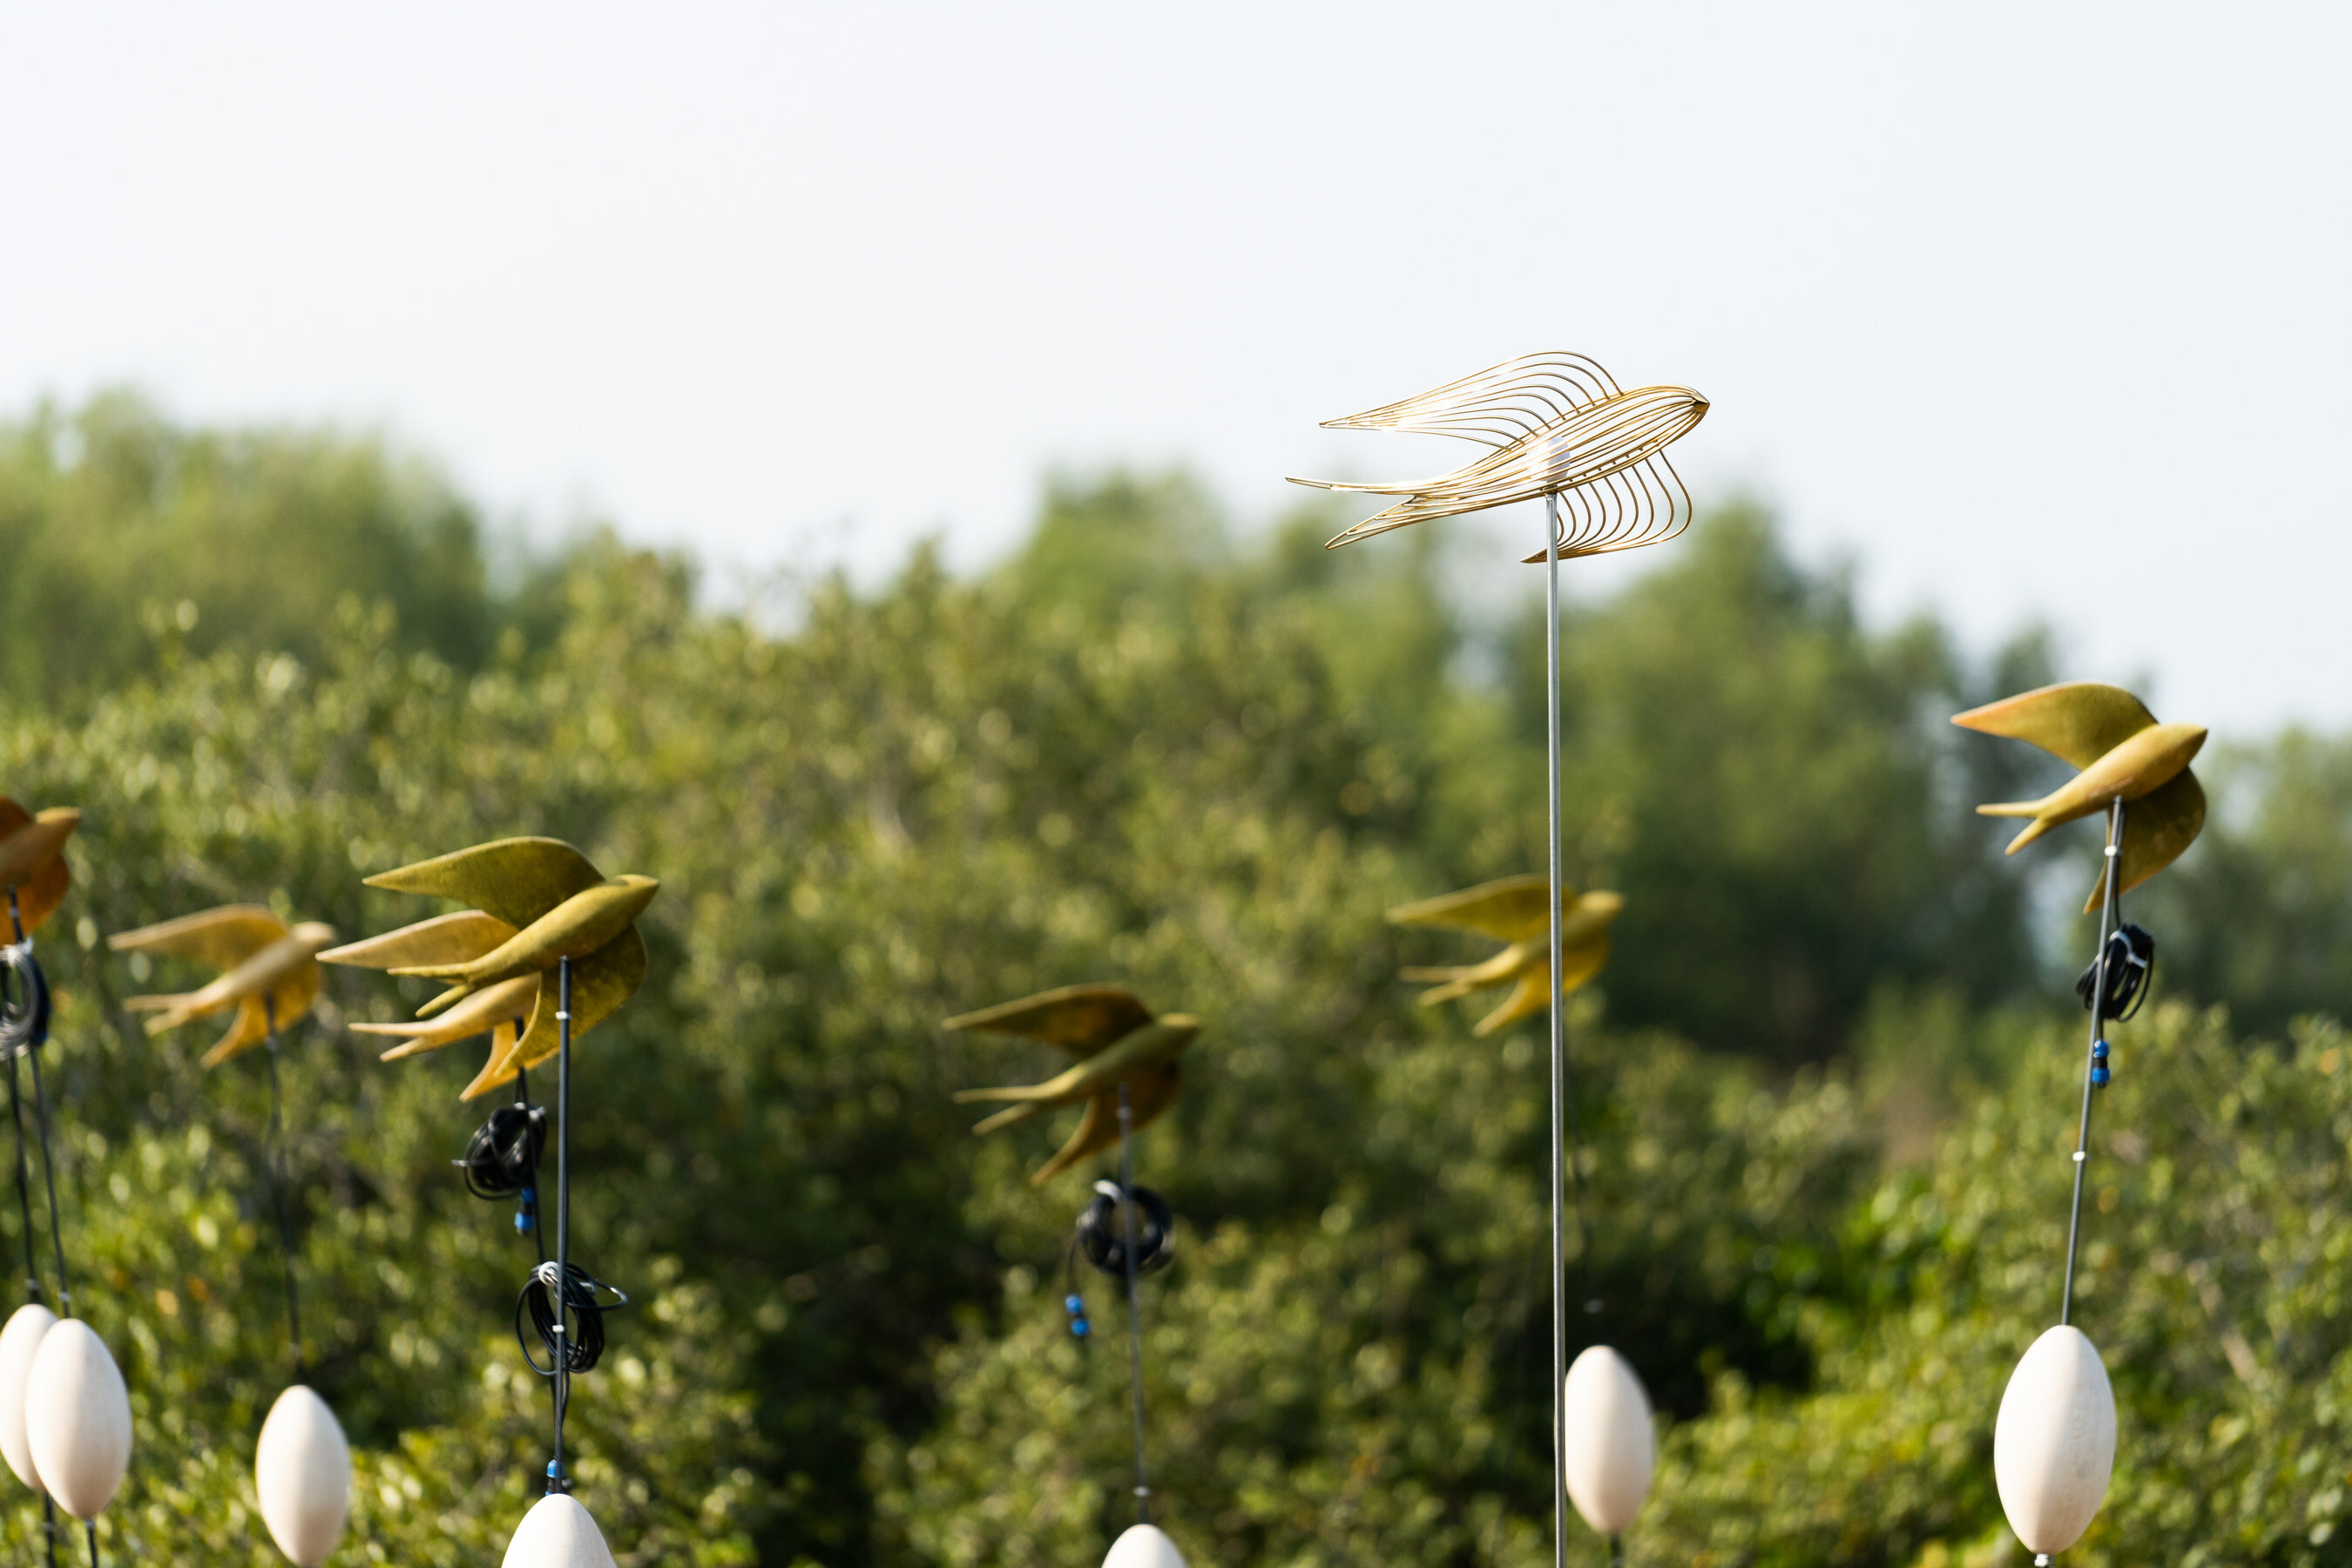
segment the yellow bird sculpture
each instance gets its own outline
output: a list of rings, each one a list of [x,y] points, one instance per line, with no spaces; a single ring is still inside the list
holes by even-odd
[[[131,1010],[159,1014],[145,1024],[148,1035],[159,1035],[194,1019],[235,1007],[237,1012],[227,1031],[201,1059],[203,1067],[214,1068],[262,1042],[273,1027],[285,1027],[310,1011],[321,987],[316,956],[337,940],[333,929],[318,921],[289,925],[263,905],[228,905],[109,937],[110,950],[181,956],[224,973],[195,992],[130,997],[124,1005]]]
[[[2058,826],[2102,812],[2117,799],[2126,803],[2116,891],[2127,891],[2153,877],[2183,853],[2201,831],[2207,808],[2201,787],[2188,765],[2208,738],[2206,728],[2182,723],[2158,723],[2137,697],[2120,688],[2078,681],[2042,688],[1956,715],[1953,723],[1982,732],[2026,741],[2081,770],[2073,781],[2040,801],[1979,805],[1979,815],[2032,818],[2006,850],[2011,855]],[[2084,910],[2095,910],[2105,893],[2104,872]]]
[[[1507,942],[1503,951],[1475,965],[1405,969],[1401,978],[1416,983],[1438,982],[1417,1000],[1422,1006],[1433,1005],[1509,981],[1516,984],[1503,1004],[1475,1026],[1474,1034],[1483,1037],[1546,1008],[1549,971],[1549,883],[1540,873],[1494,880],[1465,890],[1402,906],[1388,911],[1391,923],[1467,930]],[[1596,890],[1579,895],[1564,888],[1561,923],[1562,958],[1561,993],[1564,996],[1587,984],[1605,963],[1610,949],[1610,927],[1624,905],[1621,893]]]
[[[1139,1130],[1174,1103],[1181,1087],[1178,1058],[1200,1030],[1200,1020],[1188,1015],[1153,1016],[1131,992],[1109,984],[1069,986],[945,1020],[945,1028],[1019,1036],[1058,1047],[1080,1060],[1066,1071],[1034,1086],[959,1090],[955,1102],[1012,1102],[1009,1108],[977,1123],[973,1131],[982,1135],[1055,1108],[1086,1102],[1086,1113],[1072,1137],[1031,1179],[1037,1186],[1119,1140],[1118,1089],[1129,1088],[1130,1128]]]
[[[384,1059],[424,1052],[487,1031],[492,1035],[492,1058],[461,1096],[468,1100],[513,1080],[519,1070],[537,1066],[558,1051],[560,1037],[551,975],[564,958],[572,959],[571,1026],[574,1041],[615,1012],[638,989],[646,969],[646,949],[634,923],[659,889],[656,879],[634,874],[607,879],[574,847],[549,837],[518,837],[474,847],[367,879],[366,886],[446,898],[477,906],[322,953],[321,961],[446,982],[449,988],[417,1010],[420,1024],[356,1026],[404,1038]]]
[[[0,887],[14,898],[21,931],[30,933],[56,910],[70,887],[70,872],[63,853],[63,846],[80,822],[80,813],[76,808],[46,808],[36,815],[11,798],[0,797]]]

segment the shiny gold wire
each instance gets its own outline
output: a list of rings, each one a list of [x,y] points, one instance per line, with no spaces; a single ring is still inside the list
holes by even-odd
[[[1689,493],[1663,450],[1704,418],[1708,401],[1690,388],[1657,385],[1622,391],[1601,365],[1581,354],[1556,352],[1523,356],[1397,403],[1326,422],[1325,428],[1395,430],[1456,437],[1496,448],[1488,456],[1449,475],[1387,485],[1295,479],[1290,482],[1337,491],[1398,496],[1405,499],[1333,537],[1327,549],[1419,522],[1555,494],[1559,500],[1554,550],[1561,557],[1593,555],[1663,542],[1683,532],[1694,513]]]

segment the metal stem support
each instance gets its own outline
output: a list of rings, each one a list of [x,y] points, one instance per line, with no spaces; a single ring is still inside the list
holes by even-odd
[[[563,1425],[567,1406],[571,1338],[569,1330],[570,1282],[568,1261],[568,1149],[571,1021],[571,960],[567,957],[559,960],[559,1047],[557,1143],[558,1151],[556,1282],[553,1290],[556,1375],[552,1381],[554,1424],[553,1453],[547,1478],[547,1491],[551,1494],[567,1489],[562,1462]]]
[[[1562,1114],[1565,1094],[1565,1018],[1559,993],[1564,972],[1561,936],[1563,877],[1562,783],[1559,609],[1558,494],[1545,497],[1547,725],[1549,935],[1550,1115],[1549,1120],[1553,1369],[1551,1380],[1551,1422],[1554,1458],[1555,1568],[1565,1568],[1568,1500],[1565,1480],[1564,1382],[1566,1368],[1565,1236],[1561,1199],[1564,1160]]]
[[[2105,876],[2085,1069],[2076,1148],[2073,1153],[2074,1179],[2062,1303],[2061,1326],[2070,1323],[2095,1087],[2094,1077],[2104,1025],[2106,998],[2109,937],[2119,918],[2119,866],[2126,805],[2119,796],[2110,804],[2108,837],[2105,852]]]
[[[295,1236],[286,1200],[286,1189],[291,1182],[291,1163],[286,1151],[274,998],[264,994],[270,1111],[265,1162],[273,1212],[279,1235],[291,1352],[296,1381],[302,1381],[305,1362],[299,1310]]]
[[[1129,1084],[1122,1081],[1118,1087],[1119,1101],[1121,1208],[1124,1239],[1124,1272],[1130,1348],[1130,1370],[1136,1469],[1137,1523],[1150,1523],[1150,1497],[1145,1452],[1145,1398],[1142,1376],[1142,1352],[1139,1310],[1137,1242],[1131,1159],[1132,1112]]]

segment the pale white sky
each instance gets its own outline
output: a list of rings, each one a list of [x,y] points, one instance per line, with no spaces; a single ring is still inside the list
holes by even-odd
[[[1704,493],[1747,486],[1780,504],[1807,553],[1855,552],[1874,616],[1931,603],[1982,644],[2038,612],[2067,628],[2074,676],[2153,680],[2158,712],[2245,734],[2288,718],[2352,726],[2344,602],[2352,567],[2352,482],[2342,457],[2352,401],[2352,5],[1895,5],[1110,6],[273,5],[18,7],[0,15],[0,409],[128,381],[184,416],[380,423],[442,458],[494,512],[551,529],[589,511],[721,561],[887,567],[927,531],[977,563],[1016,539],[1049,465],[1192,463],[1245,523],[1292,502],[1286,472],[1398,477],[1451,466],[1472,448],[1317,430],[1316,423],[1538,348],[1589,352],[1628,384],[1685,383],[1715,400],[1675,458]]]

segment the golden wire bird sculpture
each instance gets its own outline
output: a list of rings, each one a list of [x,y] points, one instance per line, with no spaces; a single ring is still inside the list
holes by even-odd
[[[369,887],[440,897],[477,906],[320,954],[322,961],[447,982],[448,988],[416,1012],[426,1026],[373,1026],[368,1032],[402,1035],[408,1043],[386,1053],[386,1059],[426,1050],[487,1031],[493,1035],[492,1058],[460,1097],[470,1100],[513,1080],[518,1071],[540,1065],[560,1047],[558,1022],[541,978],[571,959],[570,1032],[575,1039],[612,1015],[635,992],[646,971],[646,950],[634,922],[659,890],[657,879],[633,874],[606,879],[576,847],[550,837],[517,837],[481,845],[365,879]]]
[[[1549,881],[1538,873],[1490,881],[1471,889],[1400,906],[1387,912],[1390,923],[1465,930],[1503,941],[1506,948],[1475,965],[1406,968],[1400,977],[1411,983],[1437,983],[1417,999],[1420,1005],[1430,1006],[1508,982],[1515,984],[1504,1002],[1474,1026],[1474,1035],[1483,1037],[1544,1009],[1548,1004]],[[1624,906],[1622,894],[1600,889],[1578,895],[1563,888],[1561,996],[1570,994],[1591,980],[1605,963],[1610,952],[1610,927]]]
[[[1703,395],[1688,388],[1659,385],[1622,391],[1601,366],[1580,353],[1548,353],[1522,356],[1413,397],[1324,423],[1323,428],[1393,430],[1457,437],[1496,448],[1489,456],[1450,474],[1423,480],[1381,484],[1297,479],[1291,482],[1326,489],[1405,498],[1332,538],[1328,549],[1414,523],[1547,496],[1559,497],[1554,549],[1563,558],[1596,554],[1662,542],[1682,531],[1692,517],[1691,498],[1663,450],[1699,423],[1710,405]]]
[[[2075,778],[2041,801],[1979,805],[1979,815],[2032,818],[2006,850],[2012,855],[2055,826],[2105,811],[2116,801],[2127,803],[2115,892],[2119,895],[2148,880],[2185,851],[2200,832],[2207,808],[2203,790],[2188,765],[2207,739],[2207,729],[2185,723],[2159,723],[2136,696],[2116,686],[2075,681],[2039,689],[1954,716],[1953,723],[1982,732],[2025,741],[2080,769]],[[2085,906],[2085,913],[2096,910],[2106,891],[2105,873]]]
[[[235,1058],[308,1013],[321,989],[316,956],[337,940],[333,928],[311,921],[290,926],[263,905],[229,905],[110,936],[110,951],[175,955],[223,972],[215,980],[192,992],[129,997],[124,1005],[132,1011],[158,1013],[145,1024],[149,1036],[160,1035],[194,1019],[236,1007],[236,1014],[228,1029],[201,1060],[207,1069]]]
[[[0,796],[0,888],[5,888],[15,907],[18,934],[32,932],[56,910],[71,886],[70,871],[63,853],[64,844],[80,823],[80,811],[70,807],[47,808],[34,814],[13,799]]]
[[[1129,1131],[1141,1129],[1174,1103],[1181,1087],[1178,1058],[1200,1031],[1200,1020],[1188,1015],[1154,1016],[1130,991],[1109,984],[1068,986],[948,1019],[944,1028],[1019,1036],[1058,1047],[1080,1059],[1071,1068],[1038,1085],[958,1090],[956,1103],[1012,1102],[1008,1109],[982,1120],[973,1130],[982,1135],[1059,1107],[1085,1102],[1086,1113],[1071,1138],[1030,1180],[1038,1186],[1121,1138],[1120,1089],[1129,1091]]]

